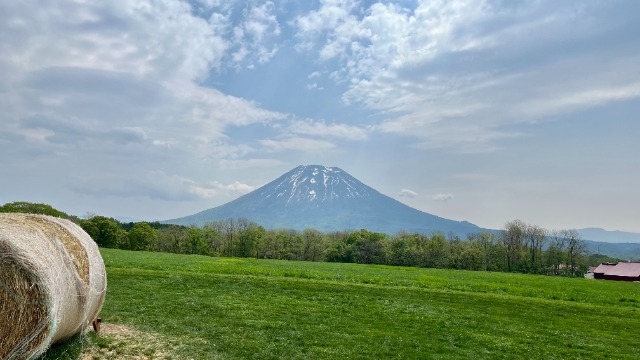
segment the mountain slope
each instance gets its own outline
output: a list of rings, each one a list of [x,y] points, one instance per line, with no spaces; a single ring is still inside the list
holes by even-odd
[[[403,231],[430,233],[435,232],[453,233],[463,236],[469,233],[484,230],[466,221],[449,220],[414,209],[375,190],[359,181],[338,167],[327,167],[319,165],[308,165],[297,167],[264,186],[231,202],[193,215],[166,221],[168,223],[187,225],[202,225],[210,221],[232,218],[246,218],[256,222],[268,229],[281,228],[303,229],[312,228],[322,231],[357,229],[364,228],[369,230],[392,234]]]
[[[579,232],[583,239],[612,243],[640,243],[640,234],[636,233],[617,231],[610,231],[599,228],[585,228],[576,230]]]
[[[635,261],[640,260],[640,243],[625,243],[603,242],[585,239],[584,241],[587,246],[589,252],[595,254],[601,254],[606,255],[624,260],[633,260]]]

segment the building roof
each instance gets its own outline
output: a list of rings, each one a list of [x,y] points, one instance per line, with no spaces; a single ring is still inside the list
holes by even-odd
[[[640,263],[636,262],[621,262],[616,265],[610,268],[605,271],[605,275],[617,276],[624,277],[640,277]]]
[[[597,273],[608,274],[609,271],[617,265],[618,264],[610,263],[603,263],[601,264],[593,270],[593,273]]]

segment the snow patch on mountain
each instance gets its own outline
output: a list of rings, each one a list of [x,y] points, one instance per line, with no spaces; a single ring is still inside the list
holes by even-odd
[[[341,199],[352,199],[367,198],[371,196],[374,190],[363,184],[338,167],[330,167],[315,165],[301,165],[291,171],[275,181],[267,185],[268,186],[261,191],[266,199],[273,193],[277,194],[277,199],[286,199],[286,204],[292,204],[306,202],[318,202],[337,201]]]

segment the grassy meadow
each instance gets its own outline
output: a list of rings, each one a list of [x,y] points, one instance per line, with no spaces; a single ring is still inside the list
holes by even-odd
[[[480,359],[540,358],[545,359],[640,359],[640,284],[530,275],[365,265],[226,258],[102,249],[108,276],[108,295],[102,312],[103,332],[75,338],[50,350],[44,359],[107,358],[214,359]]]

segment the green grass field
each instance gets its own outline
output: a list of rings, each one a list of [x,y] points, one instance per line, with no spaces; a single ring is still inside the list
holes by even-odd
[[[44,358],[78,358],[82,352],[89,358],[123,358],[127,357],[181,359],[344,359],[348,358],[445,359],[520,359],[524,358],[573,359],[640,359],[640,284],[515,274],[476,272],[348,264],[297,262],[194,256],[101,249],[108,273],[108,294],[102,313],[105,329],[113,326],[123,331],[77,338],[52,349]]]

